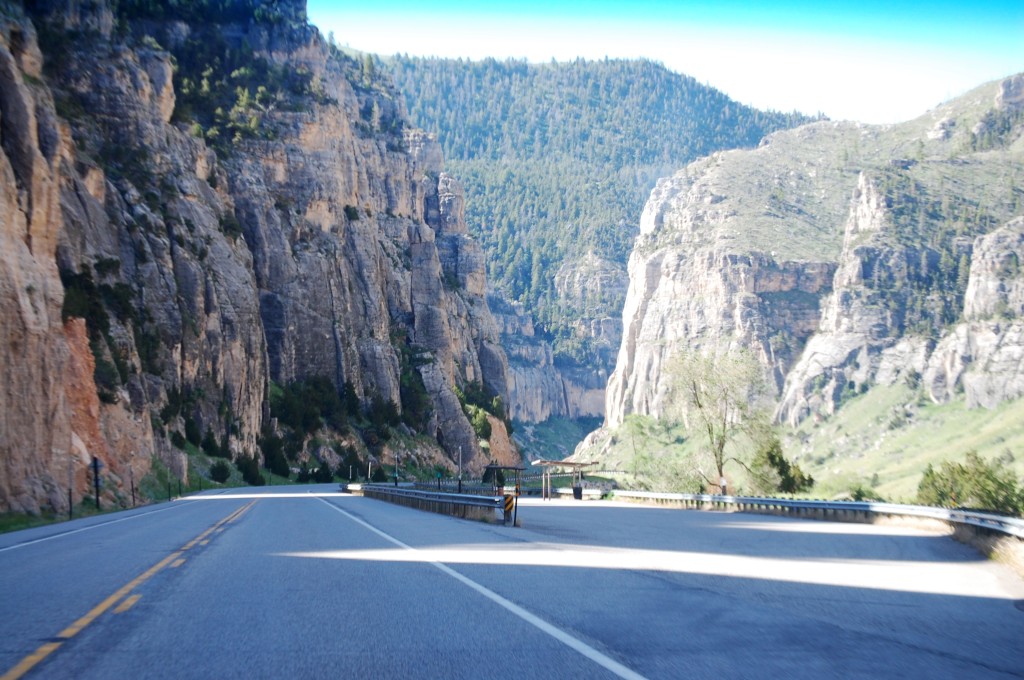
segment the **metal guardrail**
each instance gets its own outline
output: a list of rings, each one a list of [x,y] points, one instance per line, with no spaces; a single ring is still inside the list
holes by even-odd
[[[452,493],[423,490],[383,484],[363,484],[362,488],[364,492],[369,491],[379,494],[430,501],[449,503],[454,505],[502,509],[503,497],[499,496],[488,496]]]
[[[953,523],[965,524],[1000,532],[1024,539],[1024,519],[963,510],[865,501],[839,501],[809,500],[700,494],[689,494],[625,491],[615,490],[611,495],[615,498],[691,503],[704,503],[759,507],[770,509],[783,509],[813,511],[858,512],[885,515],[920,517]]]

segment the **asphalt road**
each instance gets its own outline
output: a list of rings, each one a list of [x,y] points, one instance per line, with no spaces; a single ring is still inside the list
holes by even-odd
[[[223,493],[0,536],[0,673],[31,678],[603,678],[607,677],[690,678],[983,678],[1024,677],[1024,580],[948,538],[901,528],[798,520],[764,516],[660,509],[610,503],[522,501],[519,528],[453,519],[334,492],[335,486],[310,486]]]

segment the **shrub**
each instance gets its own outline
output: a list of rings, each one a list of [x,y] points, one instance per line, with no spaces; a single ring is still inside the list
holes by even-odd
[[[248,484],[254,486],[261,486],[265,484],[265,480],[260,472],[257,460],[253,457],[247,454],[240,454],[236,460],[235,464],[237,468],[241,473],[244,481]]]
[[[354,447],[336,445],[335,449],[341,459],[336,472],[337,477],[348,479],[350,474],[350,469],[353,476],[358,475],[363,468],[363,464],[357,452]]]
[[[265,465],[273,474],[284,477],[290,477],[290,468],[287,457],[284,452],[284,441],[272,433],[268,427],[261,438],[260,443],[264,456]]]
[[[329,483],[333,481],[334,476],[333,472],[328,464],[324,462],[321,462],[320,466],[316,471],[314,475],[314,480],[319,483]]]
[[[798,465],[787,460],[783,454],[781,444],[777,436],[772,435],[762,443],[755,455],[751,465],[751,482],[757,492],[768,493],[779,491],[786,493],[796,493],[808,490],[814,485],[814,479],[810,476],[805,474]]]
[[[918,487],[917,502],[924,505],[933,505],[943,507],[961,507],[1016,514],[1024,513],[1024,490],[1018,486],[1018,481],[1013,472],[997,461],[988,462],[981,458],[975,450],[966,454],[964,462],[946,461],[937,471],[929,464]]]
[[[208,429],[201,442],[201,448],[205,454],[211,457],[216,457],[220,455],[220,448],[213,433],[212,429]]]
[[[195,446],[199,447],[201,443],[200,429],[196,421],[191,417],[187,417],[185,420],[185,436],[186,440]]]
[[[487,417],[488,413],[484,409],[471,405],[467,405],[466,410],[471,424],[478,439],[485,440],[489,440],[492,433],[490,422]]]
[[[226,461],[222,460],[219,460],[212,464],[209,472],[211,480],[220,483],[224,483],[230,478],[230,468]]]

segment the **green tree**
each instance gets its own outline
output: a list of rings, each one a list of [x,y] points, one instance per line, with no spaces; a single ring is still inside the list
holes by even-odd
[[[230,468],[226,461],[222,460],[218,460],[211,465],[209,473],[212,481],[219,483],[224,483],[230,478]]]
[[[332,482],[334,478],[334,474],[329,465],[325,462],[321,462],[320,465],[315,472],[313,476],[315,481],[319,483],[328,483]]]
[[[678,415],[687,425],[688,429],[697,431],[704,438],[716,475],[713,480],[699,470],[709,486],[718,487],[725,476],[726,462],[734,461],[746,466],[741,459],[727,451],[727,446],[740,436],[763,427],[764,415],[759,407],[766,394],[763,370],[752,354],[744,349],[719,352],[684,352],[671,359],[667,368],[669,379],[668,402],[678,404]]]
[[[813,478],[805,474],[798,465],[787,460],[783,454],[781,442],[776,433],[772,432],[762,438],[749,468],[751,483],[755,492],[766,494],[777,492],[797,493],[809,490],[814,484]]]
[[[248,454],[240,454],[236,459],[235,463],[236,467],[241,473],[244,481],[251,486],[260,486],[265,485],[266,481],[260,472],[259,465],[256,458]]]

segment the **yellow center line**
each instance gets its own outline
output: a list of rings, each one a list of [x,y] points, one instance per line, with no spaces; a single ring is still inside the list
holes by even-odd
[[[181,555],[181,550],[166,557],[141,575],[137,577],[110,596],[73,624],[59,633],[57,638],[69,639],[86,627],[132,590],[150,578],[169,563]]]
[[[186,562],[185,558],[180,558],[171,564],[172,569],[173,568],[177,568],[181,566]]]
[[[202,533],[180,549],[175,551],[154,565],[98,604],[85,615],[59,633],[56,640],[43,644],[34,652],[25,657],[15,666],[1,676],[0,680],[17,680],[59,648],[66,641],[74,636],[136,588],[172,562],[180,559],[183,552],[189,549],[229,522],[237,519],[256,503],[256,499],[236,510]],[[133,606],[140,596],[134,595],[115,610],[117,614]]]
[[[129,609],[140,599],[141,595],[137,594],[133,594],[124,600],[119,606],[114,609],[114,613],[117,614],[123,613]]]

